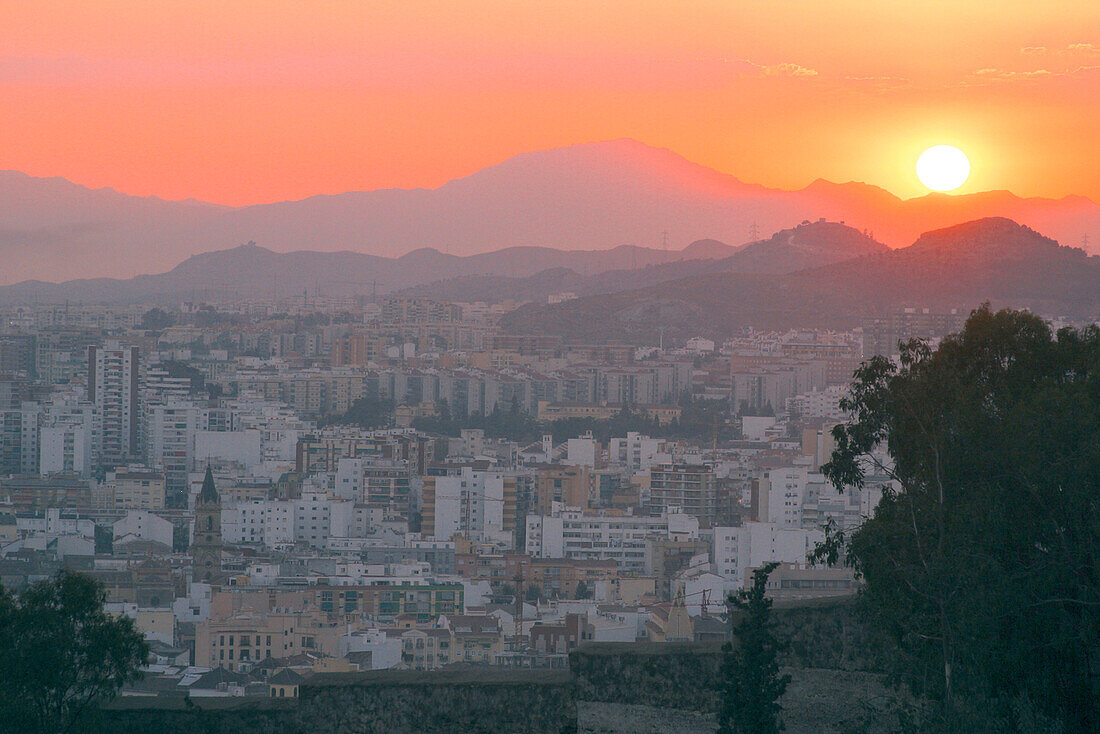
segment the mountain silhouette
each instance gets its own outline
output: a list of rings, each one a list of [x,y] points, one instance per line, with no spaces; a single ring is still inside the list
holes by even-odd
[[[852,329],[869,316],[907,307],[969,310],[988,300],[996,307],[1028,308],[1045,315],[1094,320],[1100,312],[1100,259],[1077,248],[1063,246],[1033,230],[1005,218],[986,218],[926,233],[908,247],[777,275],[764,275],[742,272],[710,272],[642,288],[581,298],[557,305],[529,304],[506,315],[502,323],[510,332],[551,333],[578,340],[617,339],[652,343],[660,330],[674,339],[702,335],[723,339],[746,328],[777,329],[800,327]]]
[[[604,250],[625,244],[663,251],[666,236],[673,251],[695,241],[713,239],[737,246],[752,239],[749,231],[772,232],[824,217],[845,222],[893,248],[909,243],[923,231],[983,217],[1004,216],[1045,232],[1063,242],[1077,244],[1085,235],[1100,238],[1100,207],[1086,198],[1022,199],[1006,191],[956,196],[934,194],[904,201],[879,188],[864,184],[817,181],[798,191],[768,189],[691,162],[673,152],[624,139],[522,154],[434,189],[394,189],[315,196],[303,200],[234,208],[189,201],[177,202],[121,194],[110,189],[91,190],[61,179],[34,178],[18,172],[0,172],[0,251],[6,256],[2,282],[105,277],[125,278],[142,273],[163,272],[191,256],[254,240],[275,252],[343,251],[394,258],[428,247],[456,257],[516,247],[535,246],[567,250]]]

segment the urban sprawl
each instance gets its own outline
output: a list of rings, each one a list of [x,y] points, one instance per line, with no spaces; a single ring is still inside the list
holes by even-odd
[[[725,639],[724,600],[765,563],[780,562],[769,581],[769,597],[788,601],[851,595],[857,586],[850,569],[807,564],[827,522],[851,530],[873,511],[887,480],[883,475],[840,492],[819,471],[832,452],[831,427],[846,418],[839,404],[852,371],[871,354],[891,354],[900,338],[942,336],[961,327],[962,315],[910,309],[871,320],[852,332],[745,332],[721,344],[699,337],[673,345],[573,344],[553,336],[504,334],[496,324],[509,305],[443,303],[402,297],[328,299],[304,297],[278,302],[191,304],[170,308],[61,306],[8,308],[0,343],[0,583],[16,590],[67,567],[92,575],[107,588],[109,612],[132,617],[151,645],[152,661],[123,695],[297,696],[299,682],[312,673],[394,668],[428,670],[460,665],[563,669],[570,649],[585,641],[680,641]]]

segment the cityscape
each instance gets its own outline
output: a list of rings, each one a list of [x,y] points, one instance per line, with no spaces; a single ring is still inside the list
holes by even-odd
[[[0,158],[0,344],[0,732],[767,734],[774,732],[1085,732],[1100,728],[1100,192],[1098,131],[1065,120],[1095,119],[1100,92],[1100,13],[1089,3],[1068,3],[1037,22],[1026,9],[882,8],[851,0],[829,13],[797,3],[581,8],[476,1],[445,8],[245,3],[233,10],[202,2],[185,18],[166,6],[0,10],[0,115],[13,133]],[[1032,131],[1028,142],[991,122],[1005,117]]]

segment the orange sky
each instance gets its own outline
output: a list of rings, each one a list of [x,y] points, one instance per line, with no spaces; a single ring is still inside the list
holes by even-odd
[[[925,193],[912,168],[922,149],[937,142],[957,145],[971,157],[973,175],[960,192],[1004,187],[1022,195],[1100,194],[1100,1],[1084,0],[974,2],[970,0],[678,0],[651,1],[395,0],[100,0],[96,2],[0,0],[0,167],[138,194],[245,205],[357,189],[434,186],[524,151],[629,136],[751,181],[782,188],[801,187],[818,177],[876,183],[904,197]]]

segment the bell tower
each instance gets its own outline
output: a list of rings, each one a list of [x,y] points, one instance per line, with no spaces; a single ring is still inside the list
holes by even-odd
[[[221,505],[210,468],[208,466],[201,490],[196,502],[193,538],[191,549],[192,563],[192,581],[218,584],[223,580],[222,561]]]

